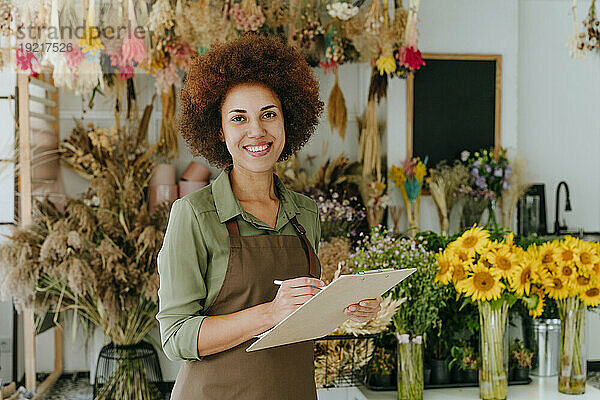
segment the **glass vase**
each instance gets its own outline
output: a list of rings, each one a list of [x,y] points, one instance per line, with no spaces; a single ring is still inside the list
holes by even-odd
[[[584,344],[585,305],[580,301],[578,297],[567,297],[566,299],[557,301],[561,323],[560,359],[558,381],[558,391],[565,394],[581,394],[585,393],[586,378],[586,360],[583,346]]]
[[[497,201],[498,200],[494,199],[489,201],[487,205],[488,216],[488,220],[485,226],[489,229],[498,230],[497,216],[496,215]]]
[[[480,325],[480,347],[481,365],[479,371],[479,394],[481,399],[490,400],[502,400],[506,399],[508,382],[507,376],[508,358],[508,346],[506,333],[507,329],[508,303],[506,302],[492,304],[491,302],[484,301],[480,301],[478,305]]]
[[[406,205],[407,211],[407,215],[409,227],[409,236],[414,237],[419,230],[420,201],[420,196],[418,196],[416,200],[407,202]]]
[[[469,197],[465,197],[463,204],[461,215],[461,228],[466,229],[470,228],[475,224],[479,224],[482,215],[488,205],[488,200],[481,198]]]
[[[423,399],[424,382],[423,377],[423,350],[422,337],[418,336],[409,340],[409,335],[405,334],[402,335],[396,334],[398,340],[397,359],[397,388],[398,400],[419,400]]]

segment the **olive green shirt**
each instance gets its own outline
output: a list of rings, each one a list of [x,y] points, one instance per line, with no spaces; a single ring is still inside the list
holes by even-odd
[[[203,313],[214,301],[223,283],[228,264],[229,242],[225,222],[236,215],[241,236],[270,235],[296,235],[295,229],[289,220],[294,215],[307,232],[307,236],[316,253],[321,233],[320,221],[315,201],[306,196],[287,189],[278,177],[274,175],[275,189],[280,200],[275,229],[271,227],[243,209],[231,189],[228,167],[210,184],[173,202],[163,243],[157,257],[158,271],[160,276],[159,301],[159,310],[156,316],[159,323],[163,350],[170,360],[199,360],[197,341],[199,329],[204,318]]]

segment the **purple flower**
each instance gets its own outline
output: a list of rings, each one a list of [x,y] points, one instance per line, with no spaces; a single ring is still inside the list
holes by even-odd
[[[476,160],[473,164],[474,167],[478,168],[479,166],[479,160]]]
[[[485,166],[484,167],[487,172],[490,173],[491,171],[492,170],[490,165],[489,164],[485,164]]]
[[[505,179],[502,185],[503,189],[504,190],[508,190],[510,186],[510,183],[506,180]]]
[[[502,177],[502,169],[498,168],[497,167],[494,171],[494,176],[498,177]]]
[[[471,174],[474,176],[478,176],[479,172],[478,168],[474,168],[471,170]]]
[[[487,187],[487,186],[485,178],[480,176],[480,177],[477,178],[476,183],[477,186],[483,189],[486,189]]]
[[[512,173],[512,168],[509,166],[508,165],[505,169],[505,175],[508,176]]]

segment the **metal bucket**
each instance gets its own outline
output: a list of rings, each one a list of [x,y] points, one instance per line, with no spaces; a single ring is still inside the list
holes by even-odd
[[[558,375],[559,359],[559,354],[561,323],[560,319],[537,319],[532,321],[530,336],[526,334],[530,340],[529,347],[534,351],[534,355],[532,364],[531,375],[546,377]]]

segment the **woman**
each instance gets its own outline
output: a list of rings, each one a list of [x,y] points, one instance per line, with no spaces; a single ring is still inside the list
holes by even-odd
[[[303,57],[298,51],[274,38],[250,35],[216,46],[192,62],[180,94],[181,108],[178,128],[194,154],[225,170],[209,185],[174,202],[163,245],[158,256],[160,279],[158,318],[164,352],[170,360],[186,360],[179,371],[171,399],[316,399],[313,366],[313,342],[307,341],[249,353],[245,351],[255,336],[271,328],[320,291],[320,264],[315,254],[320,237],[320,226],[316,203],[312,199],[287,189],[273,172],[274,163],[291,155],[305,144],[315,129],[324,104],[319,100],[318,84]],[[369,321],[379,311],[381,298],[365,300],[345,308],[347,316],[358,321]],[[280,286],[274,285],[274,280],[283,280]]]

